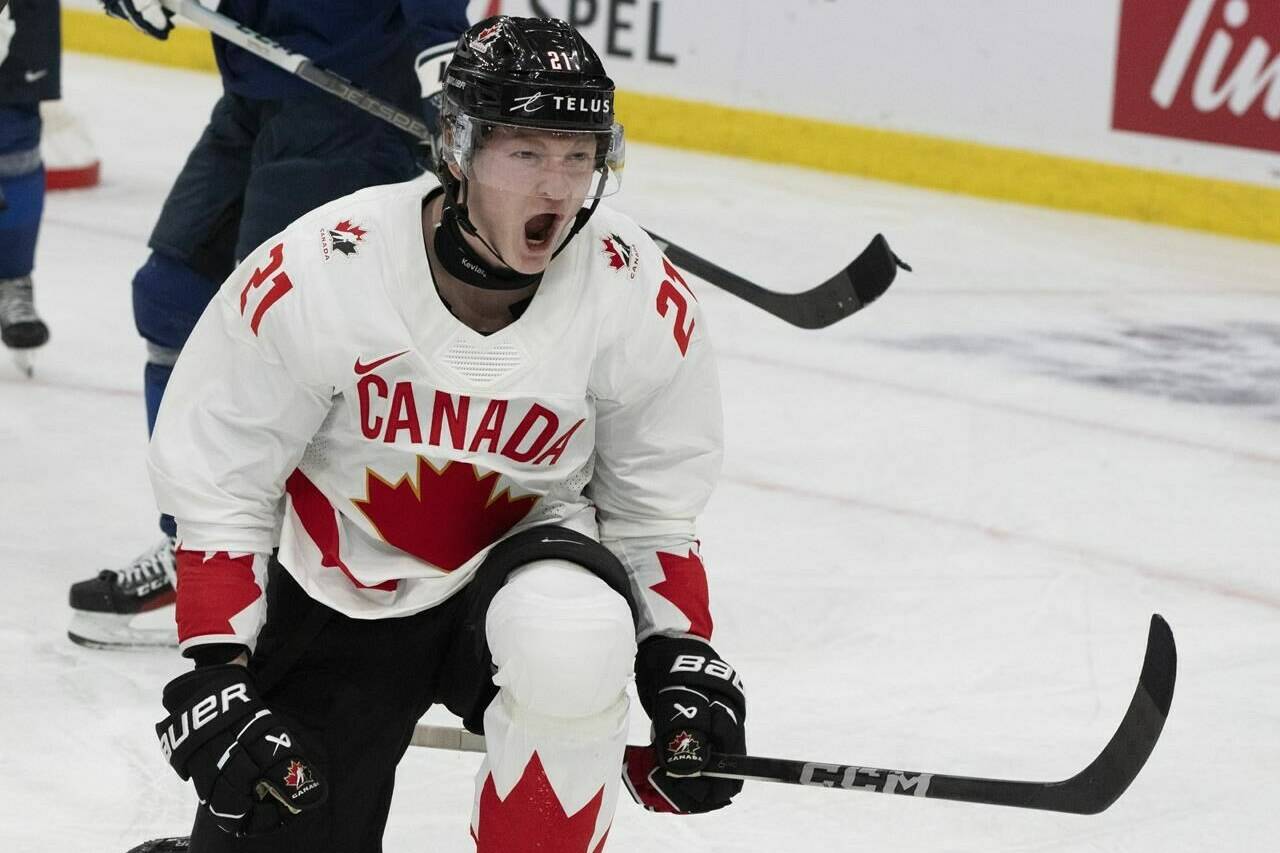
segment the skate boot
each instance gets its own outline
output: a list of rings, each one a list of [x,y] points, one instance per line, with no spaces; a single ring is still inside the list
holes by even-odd
[[[74,614],[68,630],[68,637],[75,643],[92,648],[176,647],[177,637],[173,616],[138,619],[142,615],[173,604],[176,600],[175,541],[167,535],[152,548],[141,554],[121,569],[101,571],[96,578],[75,583],[70,587],[70,604]]]
[[[33,374],[32,355],[33,350],[45,344],[49,337],[48,328],[37,314],[34,307],[32,282],[29,276],[0,280],[0,339],[11,352],[18,367],[29,377]]]

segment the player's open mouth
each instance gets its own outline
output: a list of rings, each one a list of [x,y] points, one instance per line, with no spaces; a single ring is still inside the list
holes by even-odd
[[[555,232],[555,227],[560,217],[553,213],[543,213],[534,216],[527,220],[524,227],[525,239],[530,249],[541,250],[547,248]]]

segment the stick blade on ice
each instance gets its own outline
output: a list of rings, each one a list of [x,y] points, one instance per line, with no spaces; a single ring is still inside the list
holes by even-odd
[[[1061,783],[1063,791],[1046,793],[1073,803],[1077,808],[1061,810],[1082,814],[1096,814],[1108,808],[1126,791],[1151,754],[1162,731],[1171,706],[1176,677],[1176,647],[1172,632],[1167,622],[1158,614],[1152,614],[1146,652],[1138,686],[1120,726],[1105,748],[1089,766],[1072,778]]]
[[[1176,674],[1176,649],[1172,631],[1162,616],[1152,614],[1143,666],[1136,689],[1121,723],[1101,753],[1084,769],[1069,779],[1056,782],[1026,782],[939,775],[934,780],[928,797],[1037,809],[1085,815],[1097,814],[1108,808],[1125,792],[1144,766],[1162,732],[1171,704]]]

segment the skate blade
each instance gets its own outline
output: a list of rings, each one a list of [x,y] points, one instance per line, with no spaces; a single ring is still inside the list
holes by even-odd
[[[34,374],[34,359],[32,351],[28,349],[11,350],[14,363],[21,372],[28,378],[32,378]]]
[[[80,611],[74,611],[67,633],[69,639],[76,644],[89,648],[114,650],[129,649],[178,648],[176,627],[136,627],[130,624],[138,616]]]

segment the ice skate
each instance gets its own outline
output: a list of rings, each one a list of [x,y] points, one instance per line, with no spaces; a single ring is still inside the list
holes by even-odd
[[[9,349],[18,367],[29,377],[33,375],[33,352],[49,340],[48,328],[35,311],[32,282],[28,275],[18,278],[0,280],[0,336],[5,347]]]
[[[174,540],[166,536],[123,568],[104,570],[95,578],[73,584],[70,590],[70,604],[74,613],[68,631],[69,638],[77,644],[94,648],[176,647],[178,641],[172,615],[165,621],[160,613],[150,618],[145,615],[174,603],[176,599],[174,583],[176,576]]]

